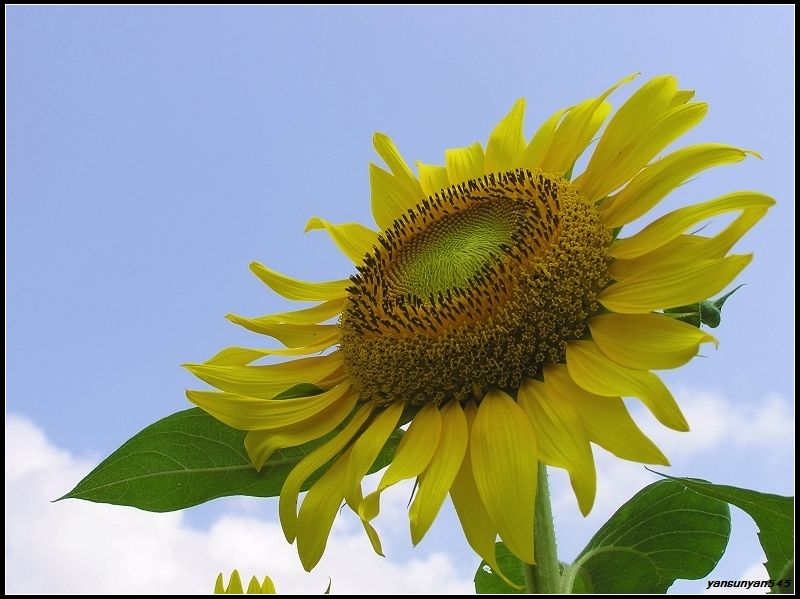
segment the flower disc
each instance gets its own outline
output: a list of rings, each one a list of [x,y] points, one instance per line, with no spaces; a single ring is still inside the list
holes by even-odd
[[[524,377],[535,376],[546,362],[563,362],[567,341],[584,335],[587,318],[597,310],[596,296],[608,281],[606,247],[611,239],[595,208],[583,200],[570,183],[547,174],[518,170],[467,181],[429,197],[386,229],[375,250],[367,256],[348,290],[348,303],[341,320],[341,343],[347,371],[360,387],[361,398],[383,404],[400,399],[412,405],[464,397],[477,388],[516,389]]]

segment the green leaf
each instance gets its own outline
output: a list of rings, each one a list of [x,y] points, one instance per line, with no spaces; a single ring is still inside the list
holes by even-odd
[[[793,520],[794,502],[793,498],[759,492],[730,486],[718,485],[694,479],[676,478],[663,475],[669,480],[682,485],[687,489],[707,497],[723,501],[735,506],[746,512],[755,522],[759,529],[758,537],[767,559],[765,566],[771,578],[777,580],[792,578],[793,562]],[[789,576],[783,575],[788,568]]]
[[[482,561],[474,577],[475,589],[477,594],[525,594],[525,583],[522,562],[510,552],[503,543],[499,542],[496,545],[496,556],[498,565],[501,570],[510,580],[522,588],[516,589],[510,586],[499,576],[493,571],[490,565]]]
[[[339,429],[317,440],[295,447],[276,451],[259,473],[253,468],[244,449],[245,432],[234,429],[218,421],[198,408],[194,408],[173,414],[147,427],[130,439],[100,464],[61,499],[74,498],[103,503],[132,506],[146,511],[163,512],[183,509],[220,497],[238,495],[265,497],[278,496],[286,476],[305,455],[337,434]],[[398,429],[391,437],[370,470],[374,472],[390,463],[403,432]],[[323,390],[313,385],[304,384],[293,387],[275,399],[286,399],[318,394]],[[307,480],[303,488],[307,488],[325,472],[327,466],[319,470]]]
[[[671,480],[662,480],[645,487],[617,511],[595,535],[573,564],[566,570],[562,583],[564,592],[615,593],[665,593],[676,579],[699,579],[711,572],[724,553],[730,532],[730,512],[726,503],[688,489],[684,484]]]

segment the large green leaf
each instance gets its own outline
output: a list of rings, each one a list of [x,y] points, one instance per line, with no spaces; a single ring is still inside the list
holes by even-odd
[[[508,549],[501,541],[496,544],[495,554],[499,568],[510,581],[518,585],[518,589],[508,585],[502,578],[495,573],[490,565],[482,561],[474,577],[475,591],[479,594],[520,594],[525,593],[525,583],[522,562],[508,550]]]
[[[759,529],[758,536],[767,559],[765,566],[771,579],[777,580],[793,578],[793,520],[794,498],[770,494],[730,486],[718,485],[693,479],[666,477],[670,480],[682,485],[687,489],[711,498],[724,501],[741,509],[752,517]]]
[[[277,496],[287,475],[302,458],[338,432],[334,432],[320,439],[297,447],[276,451],[259,473],[248,460],[243,444],[245,433],[234,429],[216,420],[197,407],[173,414],[147,427],[130,439],[100,464],[61,499],[75,498],[96,502],[131,506],[148,511],[163,512],[183,509],[220,497],[238,495],[264,497]],[[390,462],[402,433],[400,429],[392,435],[370,471],[379,470]],[[277,396],[282,399],[312,395],[323,391],[311,385],[299,385]],[[325,472],[322,468],[306,481],[305,489]]]
[[[689,490],[685,484],[671,480],[662,480],[647,486],[618,510],[595,535],[573,564],[565,570],[562,585],[563,592],[583,591],[593,593],[665,593],[676,579],[699,579],[711,572],[725,551],[730,533],[730,513],[727,503]]]

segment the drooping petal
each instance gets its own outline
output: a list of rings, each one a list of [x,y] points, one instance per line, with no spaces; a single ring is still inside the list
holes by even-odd
[[[753,152],[722,144],[699,144],[680,149],[654,162],[639,173],[617,194],[601,204],[600,209],[603,222],[610,228],[622,226],[645,214],[679,185],[698,173],[710,168],[742,161]]]
[[[351,450],[347,450],[342,456],[338,458],[322,477],[313,484],[303,500],[297,519],[297,547],[299,556],[304,569],[310,572],[319,561],[325,549],[334,520],[343,500],[344,490],[344,480]]]
[[[221,392],[186,390],[186,396],[190,401],[217,419],[237,429],[247,431],[267,429],[271,430],[295,424],[311,417],[340,400],[349,389],[350,383],[344,382],[330,390],[314,396],[288,399],[260,399]]]
[[[417,493],[409,509],[412,544],[417,545],[432,524],[442,505],[462,464],[468,443],[468,436],[466,418],[458,400],[451,400],[441,411],[441,433],[436,451],[426,469],[419,476]]]
[[[593,317],[588,323],[594,341],[603,354],[617,363],[629,368],[646,370],[675,368],[684,364],[696,355],[701,343],[716,343],[716,339],[711,335],[696,327],[663,315],[655,314],[603,314]]]
[[[374,164],[370,162],[369,167],[372,212],[375,221],[382,230],[391,226],[392,222],[410,209],[414,208],[421,198],[414,195],[408,189],[397,177]]]
[[[513,399],[502,391],[491,390],[483,398],[473,425],[470,440],[471,457],[475,482],[483,504],[501,538],[512,553],[527,563],[534,563],[533,539],[534,509],[536,496],[538,465],[538,454],[535,434],[529,419]]]
[[[443,166],[427,164],[417,161],[416,164],[419,174],[420,183],[424,192],[425,196],[431,196],[444,189],[450,187],[450,183],[447,172],[447,168]]]
[[[392,432],[396,429],[405,404],[399,401],[391,404],[385,408],[380,413],[359,436],[353,445],[345,479],[345,498],[350,508],[357,512],[359,505],[362,500],[361,481],[378,456]]]
[[[357,265],[362,262],[366,253],[370,252],[377,242],[378,233],[358,223],[351,223],[333,224],[319,217],[312,217],[308,222],[305,229],[306,232],[316,229],[325,229],[344,255]]]
[[[325,356],[303,358],[276,364],[251,366],[223,366],[203,364],[185,364],[184,367],[205,382],[223,391],[253,398],[269,399],[292,386],[304,382],[317,383],[340,368],[343,363],[343,354],[337,351]]]
[[[530,420],[534,430],[541,461],[567,470],[581,511],[586,516],[591,509],[596,495],[596,470],[589,442],[579,416],[574,410],[572,405],[553,398],[548,392],[547,381],[547,369],[545,369],[545,383],[529,379],[522,382],[518,392],[518,403]]]
[[[490,565],[494,572],[503,578],[506,583],[512,586],[517,586],[508,580],[500,568],[496,559],[495,544],[497,532],[482,502],[474,479],[471,453],[468,449],[465,453],[461,467],[454,480],[450,490],[450,495],[458,517],[468,543],[479,556]],[[478,410],[474,403],[470,402],[464,408],[469,435]]]
[[[291,447],[296,447],[308,442],[319,438],[331,432],[353,411],[359,394],[351,389],[338,400],[326,408],[304,420],[281,428],[265,430],[250,430],[246,435],[244,444],[249,457],[256,469],[260,470],[264,464],[276,450]]]
[[[500,122],[491,133],[487,143],[484,169],[486,173],[492,173],[508,171],[512,170],[518,166],[525,147],[523,128],[525,105],[525,99],[518,99],[511,110]]]
[[[390,137],[383,133],[378,132],[373,135],[373,145],[392,173],[402,185],[406,187],[408,193],[415,197],[418,203],[424,195],[419,181],[409,167]]]
[[[633,421],[620,397],[609,397],[591,394],[577,385],[571,378],[566,367],[561,366],[547,370],[548,392],[555,400],[570,404],[581,419],[584,428],[590,440],[620,458],[647,464],[669,465],[669,461],[650,439],[646,437]]]
[[[646,313],[670,307],[685,305],[701,301],[716,294],[726,287],[751,261],[752,255],[732,255],[723,259],[702,260],[692,263],[667,263],[637,273],[608,287],[599,294],[598,299],[602,305],[614,312],[627,313]]]
[[[274,291],[289,300],[302,301],[321,301],[341,299],[347,296],[346,288],[350,285],[350,281],[346,279],[342,280],[316,283],[298,280],[276,272],[257,262],[251,262],[250,267],[252,272],[269,287]]]
[[[471,179],[476,179],[481,177],[485,174],[484,165],[484,151],[480,143],[475,143],[469,146],[461,148],[449,149],[445,151],[445,162],[450,185],[456,185]]]
[[[646,370],[634,370],[621,365],[607,358],[600,350],[594,341],[569,341],[567,345],[566,357],[568,370],[572,380],[584,389],[594,394],[606,396],[623,396],[639,398],[662,424],[677,431],[688,431],[689,427],[676,401],[662,381],[654,374]]]
[[[767,209],[776,203],[774,199],[764,194],[752,192],[737,192],[722,196],[710,201],[677,209],[659,218],[631,237],[616,240],[609,249],[609,254],[615,258],[628,259],[639,257],[664,245],[688,229],[711,217],[733,211],[753,211],[758,216],[753,223],[766,213]]]
[[[380,494],[388,487],[404,480],[416,477],[427,468],[436,451],[441,437],[442,423],[440,412],[434,404],[426,404],[414,417],[408,429],[401,439],[399,446],[391,463],[381,479],[376,491],[366,496],[359,506],[358,512],[361,519],[369,521],[378,516],[380,504]]]
[[[299,493],[307,479],[337,455],[352,439],[356,435],[368,418],[373,408],[372,404],[365,404],[360,407],[341,432],[332,439],[311,452],[300,461],[291,471],[284,482],[279,499],[279,515],[282,528],[287,541],[291,543],[295,540],[297,533],[297,506]]]

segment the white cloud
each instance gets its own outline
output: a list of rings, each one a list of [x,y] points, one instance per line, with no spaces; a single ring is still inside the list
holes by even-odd
[[[217,572],[238,568],[243,576],[271,574],[281,593],[322,593],[331,577],[334,593],[472,593],[471,575],[464,576],[463,561],[477,565],[477,557],[467,551],[463,536],[454,521],[442,535],[441,551],[419,558],[397,562],[394,549],[408,546],[407,502],[412,485],[400,486],[385,494],[378,526],[389,559],[375,557],[358,522],[344,509],[335,526],[324,558],[311,575],[302,570],[294,548],[286,543],[278,525],[253,516],[255,500],[245,499],[235,503],[205,531],[191,527],[181,514],[153,514],[125,508],[75,501],[49,503],[88,472],[95,464],[54,446],[32,422],[12,415],[6,425],[6,593],[209,593]],[[774,395],[750,404],[736,404],[715,393],[682,389],[675,394],[693,429],[689,434],[672,432],[660,425],[638,405],[633,408],[637,421],[671,459],[676,473],[693,475],[698,464],[709,468],[731,462],[732,456],[758,456],[758,460],[743,462],[741,481],[726,481],[757,489],[762,478],[785,470],[786,459],[791,459],[793,417],[789,402]],[[638,464],[625,462],[595,447],[598,475],[597,503],[588,518],[581,517],[564,472],[552,471],[553,500],[562,559],[571,559],[609,516],[637,491],[657,478]],[[738,563],[754,563],[762,556],[755,535],[746,535],[747,546],[733,544],[729,549],[739,556]],[[735,580],[741,570],[725,568],[725,557],[717,573]],[[762,571],[742,572],[741,579],[761,579]],[[697,580],[696,591],[703,592],[706,583]],[[364,488],[373,488],[376,482],[372,476]]]
[[[131,509],[72,500],[50,503],[89,471],[95,465],[54,446],[33,423],[11,414],[6,423],[6,593],[191,594],[210,593],[217,573],[238,568],[243,576],[270,574],[281,593],[322,594],[331,577],[335,593],[471,593],[472,582],[459,577],[449,555],[438,553],[400,563],[375,556],[362,531],[341,517],[332,534],[325,557],[311,575],[302,570],[294,548],[287,544],[277,523],[260,520],[243,513],[231,513],[218,518],[206,532],[192,528],[180,513],[154,514]],[[391,503],[386,510],[395,511]]]

